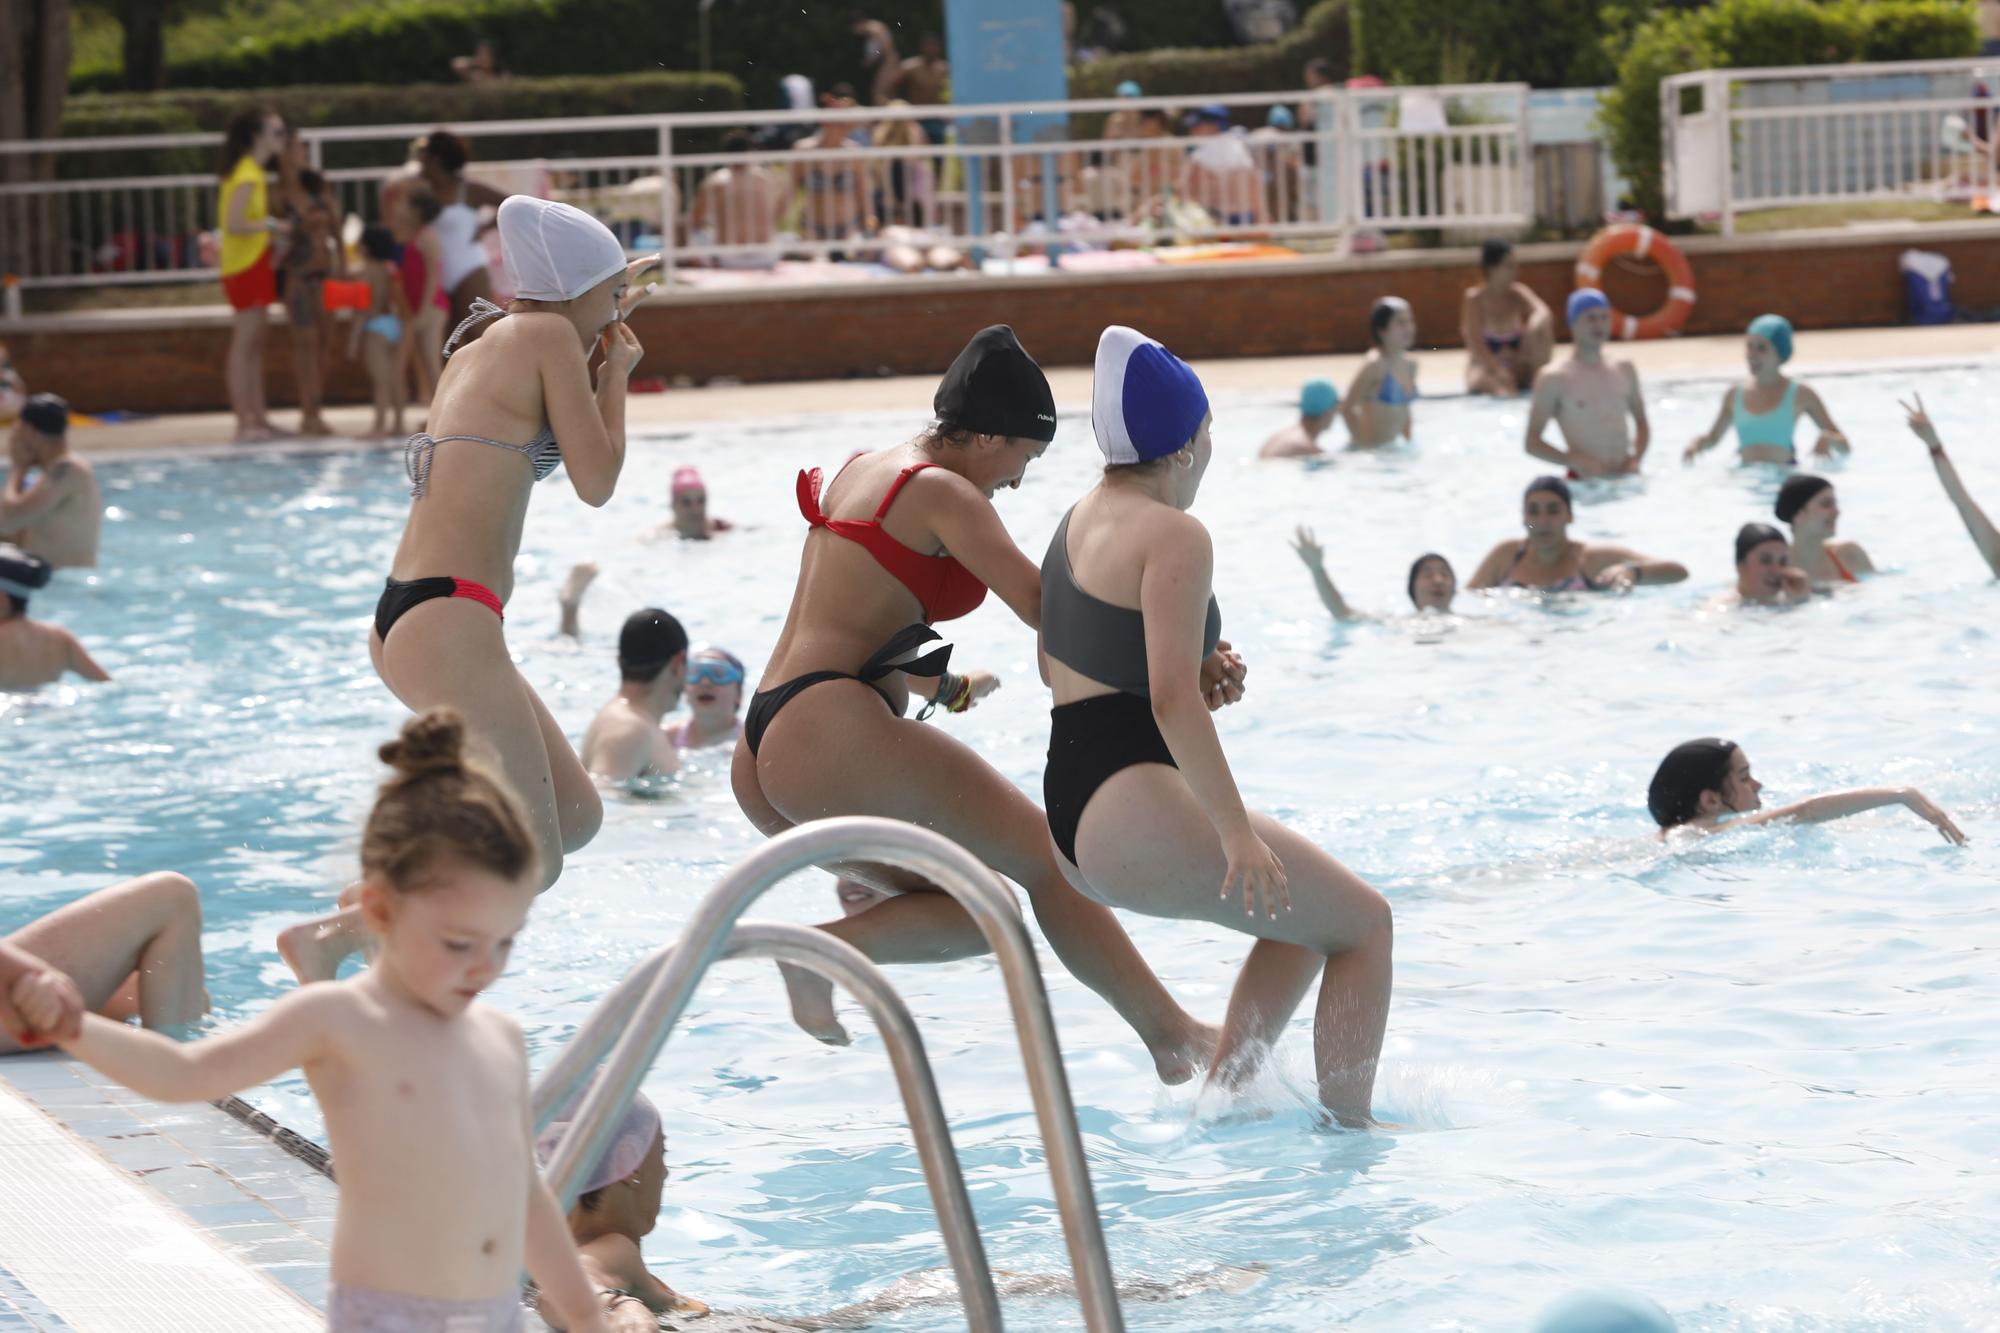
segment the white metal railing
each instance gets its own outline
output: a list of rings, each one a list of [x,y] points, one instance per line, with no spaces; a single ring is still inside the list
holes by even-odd
[[[1237,95],[1210,99],[1230,110],[1233,129],[1215,137],[1181,133],[1187,100],[1154,97],[1003,105],[690,114],[483,122],[448,126],[475,146],[469,175],[500,188],[567,200],[604,218],[633,252],[661,251],[667,272],[693,278],[697,270],[769,267],[783,258],[918,258],[939,247],[985,261],[1137,245],[1252,240],[1331,243],[1357,229],[1525,228],[1532,210],[1526,85],[1499,84]],[[216,177],[186,159],[219,148],[219,134],[0,142],[0,159],[57,155],[58,180],[0,183],[0,264],[28,287],[191,281],[214,277],[202,237],[216,226]],[[346,213],[372,221],[379,187],[427,124],[301,130]],[[541,142],[541,155],[483,162],[477,145],[527,135]],[[160,170],[113,175],[87,167],[113,153],[154,158]],[[589,142],[616,133],[640,138],[644,151],[598,154]],[[1311,123],[1265,124],[1277,106],[1295,109]],[[732,129],[758,136],[744,151],[722,151]],[[856,128],[883,142],[854,143]]]
[[[1996,193],[1996,152],[2000,152],[2000,61],[1977,59],[1699,71],[1663,80],[1660,91],[1667,212],[1676,218],[1719,217],[1725,233],[1734,233],[1737,215],[1751,210],[1867,200],[1968,200]]]

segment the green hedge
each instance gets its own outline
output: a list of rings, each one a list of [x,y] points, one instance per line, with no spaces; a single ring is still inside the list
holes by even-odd
[[[1302,68],[1308,59],[1319,56],[1331,61],[1336,79],[1345,77],[1350,67],[1350,29],[1347,0],[1322,0],[1305,13],[1298,27],[1279,41],[1259,45],[1200,50],[1160,50],[1116,56],[1071,69],[1070,87],[1072,98],[1110,97],[1122,81],[1135,80],[1147,95],[1189,96],[1288,90],[1302,87]]]
[[[691,71],[700,66],[698,0],[404,0],[397,5],[328,3],[261,26],[256,9],[239,1],[218,16],[195,16],[168,32],[168,87],[264,88],[287,85],[305,71],[322,83],[387,83],[449,81],[449,59],[468,52],[481,35],[492,37],[516,75],[597,74],[652,69]],[[855,4],[799,0],[720,0],[710,12],[710,68],[737,76],[758,106],[776,106],[782,76],[802,71],[822,87],[838,81],[861,81],[860,42],[849,30],[849,13],[858,7],[896,31],[901,54],[912,54],[922,32],[943,30],[943,0],[856,0]],[[1125,22],[1127,42],[1139,47],[1222,45],[1231,38],[1220,0],[1088,0],[1081,9],[1107,8]],[[71,72],[75,91],[112,91],[120,86],[122,70],[100,60]]]
[[[1631,184],[1633,203],[1657,218],[1664,210],[1659,86],[1667,76],[1702,69],[1970,57],[1978,52],[1978,38],[1971,6],[1954,0],[1722,0],[1709,9],[1659,12],[1638,27],[1621,55],[1617,82],[1601,106],[1600,124],[1615,163]]]
[[[1426,84],[1493,81],[1526,82],[1538,87],[1594,87],[1609,82],[1614,66],[1602,46],[1599,0],[1375,0],[1354,0],[1351,10],[1354,67],[1357,72],[1379,76],[1396,83]]]

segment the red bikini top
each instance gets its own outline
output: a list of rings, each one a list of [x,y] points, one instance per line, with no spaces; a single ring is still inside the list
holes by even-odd
[[[971,613],[984,601],[989,589],[952,555],[930,556],[912,550],[882,529],[882,520],[907,480],[915,473],[939,465],[924,462],[904,469],[890,486],[871,520],[828,519],[820,507],[823,472],[817,468],[800,471],[796,484],[799,510],[813,528],[821,528],[864,547],[884,570],[903,584],[919,601],[925,623],[953,620]]]

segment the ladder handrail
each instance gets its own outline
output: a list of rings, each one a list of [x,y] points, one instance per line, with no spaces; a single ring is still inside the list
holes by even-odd
[[[614,1019],[610,997],[575,1039],[557,1067],[571,1087],[545,1075],[546,1095],[537,1094],[538,1120],[549,1104],[566,1098],[607,1044],[611,1048],[603,1072],[593,1083],[546,1172],[566,1208],[586,1163],[598,1160],[614,1128],[612,1120],[636,1092],[689,1002],[700,976],[721,951],[730,929],[752,902],[779,881],[802,869],[843,861],[886,862],[917,873],[958,899],[993,949],[1006,986],[1087,1329],[1094,1333],[1121,1333],[1124,1327],[1085,1156],[1042,978],[1017,903],[995,874],[964,849],[932,830],[886,818],[854,817],[806,823],[769,840],[733,868],[698,904],[672,954],[643,983],[630,978],[612,993],[626,1013]]]

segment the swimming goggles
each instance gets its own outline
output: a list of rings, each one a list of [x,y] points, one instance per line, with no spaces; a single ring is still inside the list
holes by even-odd
[[[737,663],[709,658],[701,658],[690,664],[687,680],[690,685],[708,683],[719,685],[740,684],[745,678],[744,668]]]

